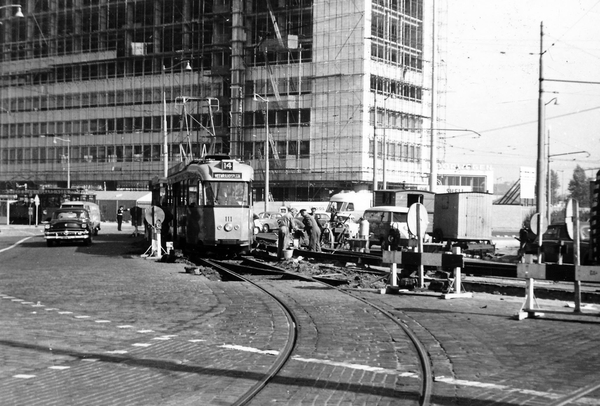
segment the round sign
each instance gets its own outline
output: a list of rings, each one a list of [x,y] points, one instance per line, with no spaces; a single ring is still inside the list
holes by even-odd
[[[420,236],[424,235],[429,222],[428,215],[427,211],[424,205],[420,203],[415,203],[410,206],[408,211],[407,218],[408,228],[411,233],[415,235],[419,235],[418,230],[420,231]]]
[[[576,214],[575,211],[575,203],[574,199],[568,199],[565,210],[565,224],[567,229],[567,233],[570,238],[574,240],[573,224],[574,218]]]
[[[164,222],[165,217],[165,213],[160,207],[156,206],[152,206],[149,208],[145,209],[145,220],[151,225],[158,227]]]
[[[538,233],[538,225],[540,221],[540,217],[539,213],[536,213],[531,217],[530,222],[530,229],[536,236]],[[546,224],[542,224],[541,234],[542,234],[547,230],[547,226]]]

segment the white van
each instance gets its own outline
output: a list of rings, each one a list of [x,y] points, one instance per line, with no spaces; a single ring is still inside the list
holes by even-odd
[[[98,205],[94,203],[85,201],[66,201],[61,204],[61,208],[84,208],[89,212],[90,220],[92,224],[92,232],[96,236],[101,228],[101,221],[100,210]]]
[[[335,194],[330,197],[329,204],[326,211],[350,218],[356,221],[362,216],[366,209],[372,207],[373,203],[373,196],[372,192],[364,191],[355,192],[353,191],[348,191]]]
[[[393,229],[397,230],[401,239],[408,239],[410,235],[407,221],[409,208],[394,206],[377,206],[367,209],[364,213],[363,218],[369,222],[370,243],[376,245],[380,245],[383,250],[387,248],[391,241],[389,232]]]

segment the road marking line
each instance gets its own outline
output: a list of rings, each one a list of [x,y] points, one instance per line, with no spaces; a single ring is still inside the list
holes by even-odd
[[[80,315],[78,316],[74,316],[74,318],[79,319],[86,319],[92,317],[90,316],[84,315]]]
[[[402,371],[378,367],[373,367],[365,365],[360,364],[356,364],[344,362],[337,362],[333,361],[310,358],[305,358],[294,356],[292,359],[303,362],[312,363],[323,364],[333,366],[339,366],[341,367],[367,371],[378,373],[383,373],[393,375],[397,375],[402,377],[417,378],[420,376],[413,372],[400,372]]]
[[[0,250],[0,253],[14,248],[20,244],[34,237],[32,235],[31,237],[27,237],[18,241],[14,244],[6,248]]]
[[[125,350],[114,350],[112,351],[106,351],[107,354],[125,354],[129,352]]]
[[[13,376],[14,378],[23,379],[30,379],[36,377],[36,375],[18,374]]]
[[[73,312],[69,311],[59,311],[61,312],[57,312],[62,315],[65,314],[73,314]]]
[[[48,367],[48,369],[59,370],[71,369],[70,368],[72,367],[66,366],[52,366]]]
[[[121,326],[117,326],[117,328],[122,329],[132,328],[135,326],[129,325],[119,325]]]
[[[111,323],[111,321],[109,320],[96,320],[95,323]]]
[[[193,343],[201,342],[205,342],[207,340],[201,339],[191,339],[187,341]]]
[[[151,343],[135,343],[133,344],[132,345],[132,346],[143,347],[148,347],[152,345]]]
[[[153,330],[147,329],[145,330],[139,330],[136,332],[141,333],[147,333],[154,332]]]
[[[248,352],[264,354],[271,355],[278,355],[280,351],[272,350],[260,350],[255,348],[236,345],[229,345],[225,344],[220,346],[222,348],[230,349]]]
[[[12,299],[11,300],[11,301],[16,302],[22,302],[25,300],[23,299],[14,298]]]

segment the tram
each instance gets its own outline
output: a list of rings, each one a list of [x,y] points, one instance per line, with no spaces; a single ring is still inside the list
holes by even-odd
[[[166,178],[155,178],[151,182],[153,205],[161,207],[165,212],[165,223],[163,227],[163,235],[167,226],[169,235],[165,238],[172,238],[175,247],[203,251],[218,251],[230,254],[247,252],[254,244],[252,186],[254,172],[252,167],[226,155],[208,155],[203,158],[181,163],[171,168]]]

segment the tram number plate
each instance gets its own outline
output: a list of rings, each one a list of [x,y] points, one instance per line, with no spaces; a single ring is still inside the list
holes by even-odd
[[[222,169],[225,170],[229,171],[233,170],[233,165],[234,167],[233,161],[223,161],[222,164]]]

